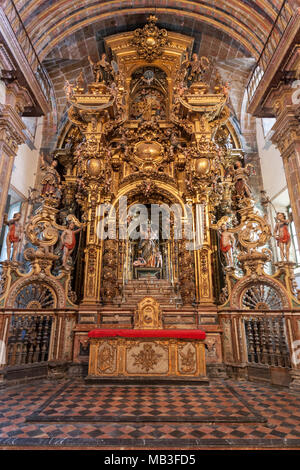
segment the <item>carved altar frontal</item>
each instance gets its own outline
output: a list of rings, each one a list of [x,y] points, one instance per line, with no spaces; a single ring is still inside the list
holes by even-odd
[[[172,338],[172,332],[169,338],[143,338],[143,330],[135,330],[136,337],[109,337],[91,338],[90,348],[89,371],[89,377],[191,377],[206,377],[205,356],[205,346],[203,341],[198,339],[190,339]],[[158,330],[153,330],[156,335]]]
[[[174,378],[183,377],[206,378],[206,373],[204,340],[207,334],[200,330],[174,330],[162,328],[161,310],[158,303],[152,297],[145,297],[139,304],[136,312],[134,329],[97,329],[90,331],[89,378],[98,377],[145,377]]]

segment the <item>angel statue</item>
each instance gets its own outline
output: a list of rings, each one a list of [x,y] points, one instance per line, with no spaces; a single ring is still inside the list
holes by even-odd
[[[3,223],[9,227],[9,229],[6,237],[7,255],[7,260],[10,260],[11,254],[11,245],[13,249],[12,257],[12,261],[16,261],[18,250],[19,245],[21,240],[22,230],[22,226],[20,221],[21,217],[21,212],[14,213],[13,219],[9,220],[7,214],[4,215]]]
[[[287,219],[285,213],[279,212],[276,217],[276,224],[274,230],[274,235],[278,245],[280,252],[282,261],[289,261],[289,254],[291,241],[291,237],[288,228],[289,223]]]
[[[231,267],[234,265],[233,258],[233,251],[235,243],[235,238],[233,234],[229,231],[228,231],[226,223],[221,224],[220,239],[220,249],[221,251],[224,255],[226,262],[227,267]]]
[[[75,234],[79,232],[83,229],[83,224],[77,229],[75,229],[76,225],[80,225],[77,220],[72,214],[67,217],[67,223],[66,227],[63,231],[60,238],[63,255],[62,258],[62,266],[66,269],[68,269],[68,261],[76,246],[76,239]]]

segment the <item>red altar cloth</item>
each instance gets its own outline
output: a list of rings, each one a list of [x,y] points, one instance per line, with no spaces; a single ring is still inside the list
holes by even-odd
[[[169,338],[192,339],[205,339],[206,335],[205,331],[198,330],[176,329],[178,330],[142,329],[96,329],[89,332],[88,337],[91,338],[114,337],[135,338]]]

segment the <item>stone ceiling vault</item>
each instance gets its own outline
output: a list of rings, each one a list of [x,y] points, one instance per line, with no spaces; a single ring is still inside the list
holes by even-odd
[[[52,140],[52,146],[63,124],[67,106],[64,89],[65,80],[74,81],[82,70],[87,83],[92,77],[87,55],[96,60],[104,49],[104,37],[126,31],[131,31],[145,24],[149,15],[155,13],[158,18],[157,26],[194,37],[194,51],[215,60],[223,79],[230,83],[230,104],[232,115],[243,131],[242,105],[246,86],[251,71],[262,50],[284,0],[261,0],[257,1],[245,0],[220,0],[198,1],[168,0],[128,0],[116,1],[76,0],[13,0],[16,6],[32,42],[52,81],[56,100],[57,119],[56,136],[53,135],[53,125],[48,140]],[[3,6],[8,15],[12,7],[11,0],[3,0]],[[280,25],[276,25],[277,33],[281,36]],[[294,0],[288,0],[288,4],[293,8]]]

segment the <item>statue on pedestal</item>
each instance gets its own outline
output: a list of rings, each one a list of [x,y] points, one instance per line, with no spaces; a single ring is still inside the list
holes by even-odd
[[[242,163],[239,161],[237,161],[233,170],[233,176],[234,184],[237,196],[241,199],[247,198],[251,199],[252,193],[248,183],[248,178],[251,174],[251,170],[252,166],[248,164],[245,168],[242,167]]]
[[[289,254],[291,241],[291,237],[288,228],[289,223],[287,219],[285,214],[281,212],[277,213],[275,229],[274,230],[274,235],[277,241],[277,244],[279,248],[282,261],[289,261]]]
[[[81,231],[83,227],[79,227],[81,228],[75,230],[75,225],[74,221],[71,220],[67,222],[67,226],[61,235],[61,240],[63,252],[62,262],[62,266],[66,269],[68,269],[67,263],[76,245],[76,239],[75,234]]]
[[[41,169],[44,174],[41,181],[42,187],[41,196],[48,196],[50,195],[55,197],[59,195],[58,192],[60,188],[60,184],[61,180],[60,176],[56,169],[57,165],[57,160],[53,160],[50,165],[45,163],[44,157],[42,153],[41,158]]]
[[[6,238],[7,254],[7,260],[10,260],[11,254],[11,246],[13,246],[12,261],[16,261],[18,251],[18,247],[21,240],[22,230],[22,226],[20,222],[21,216],[21,212],[14,213],[13,219],[8,220],[7,214],[4,214],[4,218],[3,223],[9,226],[9,230]]]
[[[226,262],[227,267],[232,267],[234,263],[233,262],[233,248],[235,243],[235,239],[234,235],[230,232],[228,231],[226,223],[221,225],[220,244],[220,249],[223,254],[224,254]]]
[[[108,77],[111,73],[111,67],[109,63],[106,59],[106,55],[107,54],[103,53],[100,60],[96,62],[93,62],[89,55],[88,58],[89,62],[92,68],[92,69],[94,76],[94,82],[98,83],[103,82],[107,82]]]

